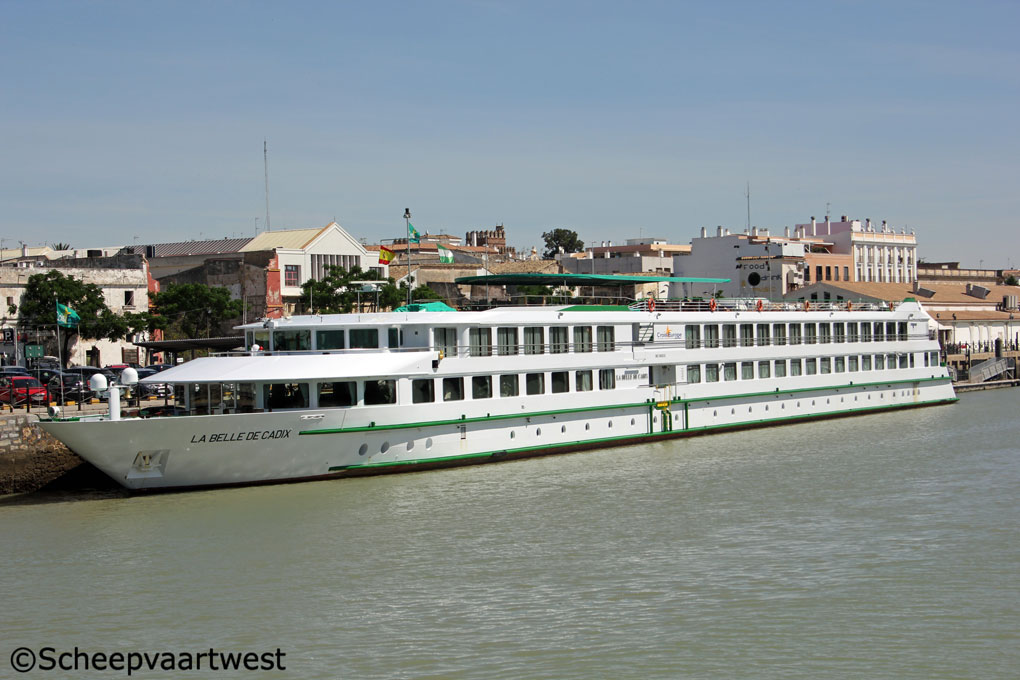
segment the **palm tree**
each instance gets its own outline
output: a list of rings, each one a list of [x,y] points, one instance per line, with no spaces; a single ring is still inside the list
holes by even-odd
[[[60,251],[73,249],[70,244],[62,242],[50,243],[50,248],[55,251]]]

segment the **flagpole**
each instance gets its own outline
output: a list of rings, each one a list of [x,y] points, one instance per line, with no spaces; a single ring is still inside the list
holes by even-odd
[[[407,246],[406,250],[407,258],[407,305],[411,305],[411,263],[410,244],[411,240],[410,223],[411,214],[409,208],[405,208],[404,216],[407,228]]]

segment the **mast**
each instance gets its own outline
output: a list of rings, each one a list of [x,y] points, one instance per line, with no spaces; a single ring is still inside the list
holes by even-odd
[[[266,216],[266,230],[271,231],[269,200],[268,168],[268,161],[267,140],[264,138],[264,161],[265,183]]]

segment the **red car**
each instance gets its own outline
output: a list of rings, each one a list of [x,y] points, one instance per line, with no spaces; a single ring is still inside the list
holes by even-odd
[[[6,376],[0,379],[0,402],[18,404],[23,404],[27,401],[37,404],[44,404],[49,402],[49,394],[48,389],[34,377],[14,375],[15,376]]]

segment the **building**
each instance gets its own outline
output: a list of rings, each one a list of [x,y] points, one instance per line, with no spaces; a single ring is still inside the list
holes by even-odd
[[[560,254],[556,258],[565,273],[610,275],[615,274],[639,274],[644,273],[666,275],[672,274],[675,256],[690,254],[692,248],[688,245],[672,244],[660,238],[639,238],[627,240],[624,245],[614,245],[610,242],[597,246],[591,246],[581,253]]]
[[[868,218],[863,222],[842,216],[839,222],[832,222],[827,215],[824,222],[817,222],[813,216],[810,223],[796,225],[794,237],[806,243],[804,283],[827,281],[882,282],[910,283],[917,279],[916,236],[901,229],[898,233],[884,221],[876,228]]]

